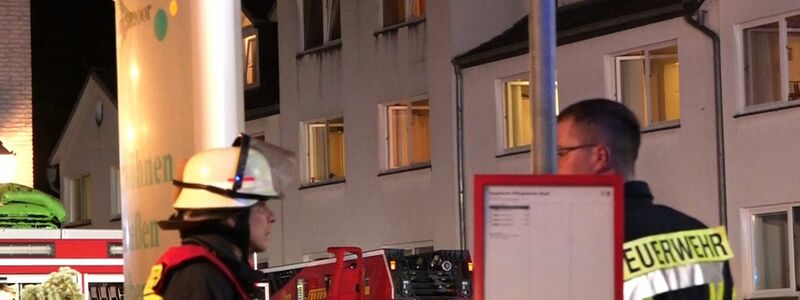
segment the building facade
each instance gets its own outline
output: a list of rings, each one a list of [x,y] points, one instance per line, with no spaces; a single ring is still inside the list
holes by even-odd
[[[77,228],[121,229],[120,179],[118,114],[116,96],[116,77],[115,70],[106,71],[92,70],[87,76],[86,80],[62,134],[49,161],[53,175],[52,186],[56,188],[67,213],[64,227]]]
[[[30,5],[29,1],[18,0],[2,1],[0,5],[0,23],[4,24],[0,30],[0,35],[4,37],[0,44],[0,140],[4,147],[15,153],[14,165],[15,171],[11,178],[11,182],[33,186],[32,99],[31,35],[30,24]]]
[[[454,1],[297,1],[278,3],[281,105],[278,138],[282,146],[297,152],[299,180],[280,204],[280,234],[268,256],[272,265],[321,257],[328,246],[348,244],[370,249],[386,246],[403,247],[415,251],[472,246],[472,175],[492,173],[529,174],[531,133],[524,125],[529,119],[527,32],[528,1],[471,1],[469,5]],[[651,183],[657,202],[684,211],[711,226],[726,224],[735,254],[732,266],[738,298],[799,298],[800,243],[795,236],[800,227],[800,185],[795,184],[800,167],[792,152],[800,148],[796,138],[799,132],[800,67],[795,66],[800,42],[800,3],[792,0],[777,0],[764,3],[741,0],[718,1],[710,0],[694,2],[668,1],[583,1],[560,3],[557,56],[558,107],[563,107],[586,98],[603,97],[623,102],[639,116],[643,126],[643,140],[635,176]],[[458,124],[459,105],[463,104],[463,129]],[[456,142],[463,133],[463,148]],[[457,153],[464,152],[462,165]]]

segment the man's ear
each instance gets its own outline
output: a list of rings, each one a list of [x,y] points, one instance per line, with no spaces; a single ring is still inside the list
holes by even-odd
[[[592,161],[594,169],[594,174],[605,174],[610,172],[614,170],[613,160],[611,151],[609,147],[602,144],[598,144],[593,150],[592,155],[593,153]]]

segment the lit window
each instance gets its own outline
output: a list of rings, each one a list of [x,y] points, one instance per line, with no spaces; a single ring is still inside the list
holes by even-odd
[[[617,100],[623,103],[636,114],[644,127],[659,123],[674,121],[680,121],[680,96],[678,50],[676,45],[658,48],[650,47],[616,57],[616,94]]]
[[[387,105],[385,110],[387,123],[387,132],[388,168],[396,168],[419,164],[430,163],[429,106],[428,100],[420,100],[418,101],[405,101],[398,103]]]
[[[340,7],[339,0],[298,0],[302,9],[304,25],[304,49],[307,50],[322,46],[332,41],[339,40],[341,37]]]
[[[344,132],[344,121],[342,117],[339,117],[321,121],[308,123],[306,124],[308,141],[307,147],[308,153],[308,174],[307,181],[311,183],[345,177],[345,155]]]
[[[526,73],[500,80],[502,92],[503,131],[504,139],[503,145],[504,149],[525,148],[531,144],[532,140],[532,120],[531,116],[532,110],[531,106],[529,80],[529,74]],[[555,110],[558,111],[558,89],[556,82],[555,87]]]
[[[744,55],[744,71],[746,79],[746,106],[751,106],[768,103],[800,100],[800,43],[800,15],[778,17],[774,22],[743,29]]]
[[[69,211],[69,220],[72,222],[91,221],[92,190],[92,182],[90,174],[74,179],[67,179]]]
[[[532,136],[531,113],[531,104],[528,80],[517,79],[504,82],[504,92],[503,90],[504,99],[503,103],[504,107],[505,143],[505,148],[513,148],[530,145]]]
[[[748,297],[781,296],[795,296],[797,291],[800,291],[800,260],[797,255],[800,251],[800,240],[797,236],[800,231],[800,205],[779,205],[775,206],[749,209],[746,222],[749,226],[750,232],[745,233],[745,238],[750,246],[747,250],[750,254],[745,259],[748,264],[746,268],[749,272],[749,281],[745,286]]]
[[[412,20],[421,18],[425,16],[425,0],[382,0],[383,19],[382,26],[386,27],[407,22]]]
[[[244,64],[243,68],[244,74],[244,85],[245,89],[256,87],[259,85],[259,65],[258,34],[257,30],[253,25],[249,18],[243,13],[241,14],[242,24],[243,52],[243,60]]]
[[[111,214],[112,218],[119,218],[121,215],[121,200],[120,193],[121,195],[120,184],[120,176],[118,167],[112,166],[110,169],[110,188],[111,210]]]

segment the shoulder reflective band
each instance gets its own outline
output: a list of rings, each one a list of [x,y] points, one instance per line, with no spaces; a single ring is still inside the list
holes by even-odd
[[[734,257],[724,227],[720,226],[713,228],[683,231],[647,236],[624,243],[623,248],[623,259],[624,281],[657,270],[695,263],[724,261]]]
[[[709,300],[722,300],[725,287],[723,270],[725,262],[708,262],[704,263],[696,263],[664,269],[659,269],[625,281],[623,284],[623,295],[625,300],[635,300],[648,299],[652,300],[653,296],[661,294],[680,290],[691,287],[705,285],[709,285],[709,297],[702,299]]]
[[[148,278],[144,288],[143,293],[144,300],[162,300],[163,298],[155,292],[154,288],[160,282],[163,270],[163,264],[156,264],[151,268],[151,272]]]

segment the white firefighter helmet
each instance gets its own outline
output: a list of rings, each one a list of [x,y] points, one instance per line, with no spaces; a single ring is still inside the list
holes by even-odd
[[[280,167],[286,164],[285,160],[292,160],[292,157],[280,151],[284,149],[258,141],[253,141],[255,145],[251,149],[249,136],[241,135],[233,147],[204,150],[192,156],[185,166],[182,179],[173,181],[175,185],[182,189],[172,207],[179,210],[242,208],[250,207],[260,201],[281,197],[280,182],[289,175]]]

